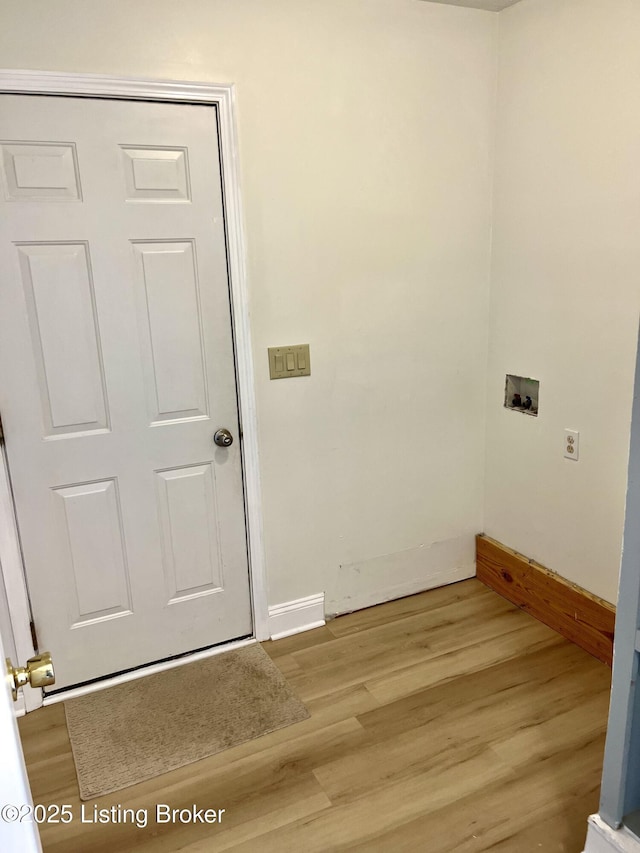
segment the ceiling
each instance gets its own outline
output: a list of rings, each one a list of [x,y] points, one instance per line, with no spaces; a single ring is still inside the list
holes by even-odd
[[[428,0],[431,2],[443,3],[449,5],[461,6],[497,12],[516,4],[520,0]]]

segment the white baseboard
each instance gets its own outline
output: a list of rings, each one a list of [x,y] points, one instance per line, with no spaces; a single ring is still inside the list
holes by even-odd
[[[584,853],[640,853],[640,842],[623,827],[618,830],[614,830],[610,827],[597,815],[593,815],[589,818],[586,843]]]
[[[281,604],[269,607],[268,612],[269,630],[272,641],[278,639],[325,625],[324,598],[324,592]]]

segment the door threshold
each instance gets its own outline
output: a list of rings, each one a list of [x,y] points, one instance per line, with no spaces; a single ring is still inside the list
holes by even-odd
[[[210,647],[206,649],[146,665],[112,676],[85,683],[76,687],[63,688],[53,693],[45,694],[43,698],[43,705],[48,706],[97,692],[102,690],[174,668],[218,655],[226,652],[236,650],[257,643],[257,639],[253,636]]]

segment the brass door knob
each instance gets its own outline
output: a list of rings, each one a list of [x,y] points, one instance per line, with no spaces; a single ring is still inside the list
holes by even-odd
[[[14,667],[10,659],[6,659],[7,672],[12,692],[13,700],[17,702],[17,690],[28,683],[31,687],[40,688],[51,685],[55,683],[55,675],[51,653],[44,652],[27,660],[26,667],[18,668]]]

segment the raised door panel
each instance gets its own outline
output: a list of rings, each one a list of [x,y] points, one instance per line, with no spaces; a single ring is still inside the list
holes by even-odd
[[[150,421],[155,424],[169,421],[204,418],[209,414],[200,300],[194,242],[189,240],[133,243],[137,266],[137,284],[140,328],[143,340],[143,353],[146,389]]]
[[[213,468],[211,463],[183,468],[156,472],[160,521],[162,533],[163,554],[169,602],[173,603],[219,591],[223,588],[222,564]]]
[[[189,201],[191,196],[189,182],[187,152],[185,148],[169,149],[133,146],[122,146],[123,161],[127,201],[160,202],[180,202]]]
[[[82,198],[75,145],[71,144],[49,143],[6,142],[1,144],[2,154],[1,160],[5,199],[9,201],[78,201]]]
[[[66,545],[68,575],[67,579],[73,602],[70,627],[77,627],[129,614],[133,611],[117,480],[110,480],[53,488],[59,528]]]
[[[18,245],[23,288],[38,379],[45,437],[109,428],[109,423],[94,293],[87,245],[83,243],[45,243]]]

